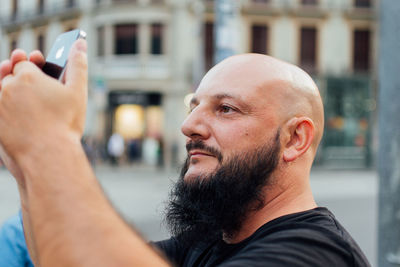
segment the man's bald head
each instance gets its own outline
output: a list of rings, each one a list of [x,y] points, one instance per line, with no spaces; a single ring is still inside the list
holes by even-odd
[[[199,88],[201,90],[202,84],[212,84],[214,80],[225,81],[229,84],[238,84],[243,85],[242,91],[248,90],[255,86],[260,90],[266,91],[269,96],[265,103],[267,105],[273,105],[279,122],[284,123],[293,118],[300,117],[308,117],[314,126],[314,135],[311,147],[315,153],[322,136],[324,127],[324,117],[322,100],[317,86],[309,75],[298,67],[288,63],[269,56],[258,54],[243,54],[230,57],[218,64],[205,75]]]
[[[192,241],[194,233],[202,238],[210,236],[204,229],[221,229],[226,240],[230,242],[240,242],[268,221],[283,215],[316,207],[310,191],[308,176],[323,129],[323,117],[322,102],[316,86],[310,77],[300,69],[292,65],[267,56],[251,54],[230,57],[207,72],[190,102],[190,112],[182,125],[182,132],[186,137],[186,147],[188,155],[183,168],[180,190],[175,193],[176,199],[169,213],[173,229],[186,230],[190,235],[188,239]]]

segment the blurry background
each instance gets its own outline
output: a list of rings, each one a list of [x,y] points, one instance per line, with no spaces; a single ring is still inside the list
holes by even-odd
[[[112,133],[118,133],[123,137],[125,145],[122,162],[153,164],[164,164],[168,167],[175,165],[184,152],[179,127],[186,114],[183,98],[194,91],[201,77],[214,63],[215,46],[213,29],[215,24],[214,1],[204,0],[44,0],[1,0],[1,30],[0,59],[6,59],[12,50],[19,47],[28,51],[39,49],[46,55],[58,34],[79,27],[88,33],[90,72],[90,93],[85,141],[92,150],[96,161],[107,160],[107,142]],[[253,52],[267,54],[301,66],[313,76],[324,97],[326,113],[326,131],[316,162],[317,166],[361,168],[374,166],[375,138],[377,26],[375,2],[368,0],[235,0],[237,14],[235,18],[235,39],[221,30],[222,38],[234,44],[236,53]]]
[[[129,220],[136,223],[147,237],[156,239],[167,235],[160,223],[160,202],[166,199],[170,184],[176,177],[177,167],[185,155],[184,140],[180,132],[180,126],[187,113],[187,103],[203,75],[214,63],[218,54],[217,47],[228,47],[235,53],[253,52],[271,55],[300,66],[312,75],[319,87],[325,103],[325,134],[319,150],[312,175],[312,184],[319,204],[330,207],[356,239],[374,265],[376,254],[376,212],[377,184],[375,170],[377,143],[376,103],[377,89],[377,3],[373,0],[230,0],[232,10],[229,27],[216,32],[218,23],[213,1],[209,0],[0,0],[0,60],[8,58],[12,50],[18,47],[28,51],[39,49],[46,55],[58,34],[78,27],[87,32],[90,81],[87,120],[83,144],[100,180],[114,203]],[[0,223],[18,210],[18,197],[14,183],[5,171],[0,171]]]

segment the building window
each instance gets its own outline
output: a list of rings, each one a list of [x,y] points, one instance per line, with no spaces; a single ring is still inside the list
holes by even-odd
[[[12,3],[12,12],[11,16],[12,14],[12,19],[15,19],[17,15],[18,9],[18,2],[17,0],[13,0]]]
[[[267,26],[263,25],[253,25],[252,28],[252,38],[251,36],[252,44],[252,48],[251,52],[255,53],[266,54],[267,54],[268,49],[267,44],[267,40],[268,30]]]
[[[324,107],[325,105],[325,124],[326,130],[324,134],[323,150],[321,150],[323,159],[331,163],[335,161],[342,167],[347,166],[353,167],[357,165],[362,167],[370,165],[371,154],[371,141],[369,137],[371,133],[371,127],[370,123],[372,114],[371,111],[375,108],[369,105],[374,104],[370,94],[372,85],[369,77],[327,77],[326,82]]]
[[[66,2],[65,3],[67,8],[71,8],[75,6],[75,0],[66,0]]]
[[[112,0],[112,2],[117,3],[135,3],[138,1],[136,0]]]
[[[368,30],[356,30],[354,31],[353,54],[353,67],[354,71],[359,72],[364,72],[369,70],[370,68],[370,31]]]
[[[138,25],[136,24],[124,24],[120,25],[116,25],[115,28],[115,54],[137,54],[138,52]]]
[[[269,3],[269,0],[251,0],[254,2],[252,3],[261,4],[265,4]]]
[[[213,66],[214,62],[214,33],[213,35],[214,30],[214,26],[213,22],[206,22],[204,28],[204,33],[205,37],[204,40],[205,66],[206,70],[204,71],[207,71]]]
[[[318,3],[318,1],[316,0],[301,0],[301,4],[304,5],[317,5]]]
[[[372,7],[371,6],[371,1],[369,0],[355,0],[354,3],[355,7],[364,8]]]
[[[97,28],[97,39],[98,37],[97,44],[97,55],[100,56],[104,56],[105,52],[105,31],[104,26],[101,26]]]
[[[43,53],[45,52],[45,38],[43,33],[40,33],[37,37],[37,49]]]
[[[308,72],[312,73],[316,71],[316,45],[317,47],[316,38],[316,28],[312,27],[303,27],[302,29],[301,27],[300,60],[300,64],[303,69]]]
[[[45,6],[44,0],[38,0],[38,9],[37,9],[39,14],[42,14],[44,11],[44,4]]]
[[[164,54],[163,53],[163,32],[164,28],[162,24],[158,23],[151,25],[151,54],[156,55]]]

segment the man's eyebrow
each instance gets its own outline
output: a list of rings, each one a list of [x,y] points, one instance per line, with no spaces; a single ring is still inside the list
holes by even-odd
[[[239,96],[226,93],[219,93],[221,94],[216,94],[211,96],[212,99],[220,100],[225,99],[231,99],[237,101],[237,102],[242,108],[246,110],[250,110],[250,106]],[[190,103],[191,106],[195,106],[199,104],[199,100],[195,97],[193,97],[190,102]]]
[[[236,97],[233,95],[225,93],[221,94],[217,94],[212,97],[220,100],[221,99],[227,98],[232,99],[236,99],[239,97]]]
[[[231,99],[237,102],[242,109],[249,110],[251,109],[250,105],[244,101],[240,95],[234,95],[226,93],[222,93],[224,94],[217,94],[213,96],[215,98],[219,100],[224,99]]]

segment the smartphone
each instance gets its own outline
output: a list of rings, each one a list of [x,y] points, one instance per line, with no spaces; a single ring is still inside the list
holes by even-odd
[[[79,29],[74,29],[74,30],[63,33],[59,35],[50,50],[49,54],[47,55],[45,64],[42,69],[44,73],[52,77],[61,81],[64,75],[69,53],[72,46],[75,41],[80,38],[85,39],[86,37],[86,33]]]

